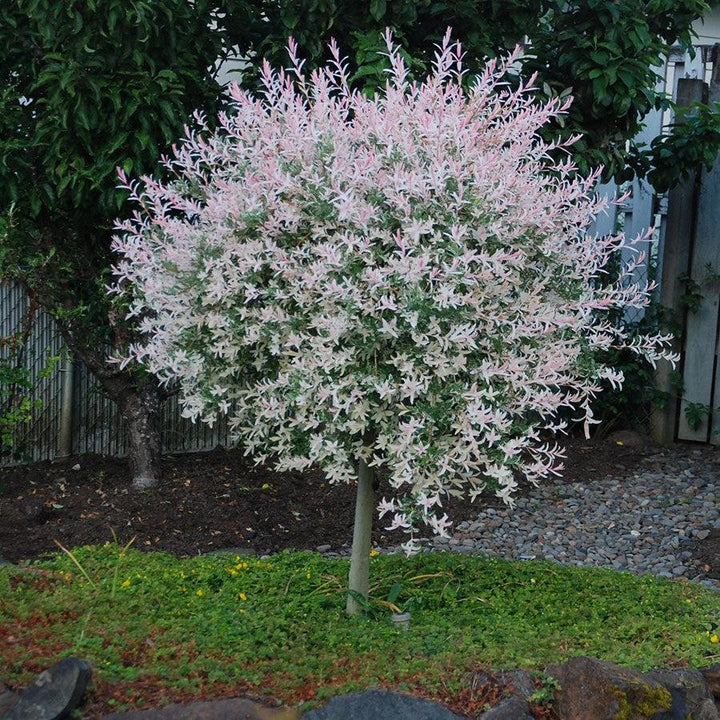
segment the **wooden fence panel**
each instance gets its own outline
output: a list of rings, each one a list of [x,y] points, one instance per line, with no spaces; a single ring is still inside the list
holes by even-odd
[[[662,272],[659,299],[660,304],[668,313],[670,322],[682,328],[683,316],[680,299],[686,290],[679,277],[688,271],[690,259],[690,249],[693,235],[695,184],[694,178],[689,178],[672,189],[669,194],[662,255]],[[672,381],[672,369],[668,363],[662,362],[656,371],[656,388],[668,396],[665,405],[653,407],[651,419],[653,437],[659,442],[670,443],[674,440],[678,411],[677,389]],[[703,99],[705,88],[703,80],[683,79],[678,82],[677,103],[685,107]],[[676,351],[681,350],[679,338],[673,343]]]
[[[718,411],[720,400],[717,385],[717,362],[718,326],[720,302],[720,198],[720,159],[709,172],[703,169],[697,197],[695,231],[691,260],[690,277],[702,297],[699,307],[687,313],[683,369],[684,387],[678,425],[678,439],[720,444],[720,419]],[[708,95],[708,103],[720,102],[720,78],[716,77],[719,68],[715,67]],[[693,402],[697,408],[709,408],[708,414],[701,413],[694,418],[687,412]]]
[[[61,455],[61,417],[64,403],[69,399],[63,392],[65,372],[72,372],[72,409],[68,451],[73,454],[94,454],[120,456],[127,454],[127,440],[125,427],[116,405],[105,394],[96,380],[81,362],[63,369],[63,363],[58,363],[56,371],[46,378],[38,379],[49,358],[64,355],[64,347],[62,338],[52,318],[41,309],[34,314],[26,348],[25,363],[35,384],[32,394],[32,400],[40,400],[41,404],[30,425],[22,428],[17,437],[25,447],[24,457],[31,461],[52,460]],[[203,423],[194,423],[182,417],[178,405],[178,398],[174,396],[164,403],[161,436],[163,452],[171,453],[201,451],[231,444],[226,422],[221,419],[213,429]],[[30,306],[28,297],[20,287],[0,282],[0,339],[18,331],[25,320]],[[0,342],[0,358],[7,357],[8,350]],[[15,460],[0,457],[0,462],[6,464]]]

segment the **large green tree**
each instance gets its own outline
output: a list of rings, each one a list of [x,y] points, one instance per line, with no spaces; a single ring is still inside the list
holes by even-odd
[[[242,42],[244,4],[221,0],[7,0],[0,5],[0,252],[0,278],[20,282],[57,321],[69,349],[89,367],[110,397],[118,404],[129,430],[131,468],[137,484],[153,484],[158,473],[160,391],[155,380],[132,365],[122,368],[108,359],[132,337],[132,328],[105,293],[112,263],[110,244],[115,219],[122,211],[125,195],[117,189],[117,167],[133,173],[153,172],[161,154],[171,146],[197,107],[213,117],[222,93],[216,77],[217,61],[231,52],[223,17],[233,11],[236,40]]]

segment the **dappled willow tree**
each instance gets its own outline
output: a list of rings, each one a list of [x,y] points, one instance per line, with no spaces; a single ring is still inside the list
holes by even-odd
[[[543,132],[548,137],[582,135],[572,151],[581,173],[602,165],[606,176],[648,175],[661,190],[676,182],[683,172],[713,158],[720,146],[720,123],[716,114],[699,107],[677,137],[673,134],[657,141],[652,147],[635,147],[632,142],[649,110],[668,106],[668,99],[656,92],[657,74],[674,45],[687,50],[693,41],[691,27],[711,6],[703,0],[461,0],[454,2],[427,0],[362,0],[289,0],[261,5],[268,32],[257,46],[257,58],[268,56],[276,64],[285,63],[286,36],[293,35],[310,68],[327,60],[327,42],[332,36],[349,52],[354,81],[370,90],[383,85],[388,61],[377,53],[383,49],[381,34],[386,26],[393,28],[404,49],[406,60],[417,73],[427,72],[436,47],[449,25],[464,45],[464,65],[471,73],[481,69],[485,57],[498,55],[527,40],[526,54],[516,68],[525,79],[537,71],[537,93],[540,100],[572,94],[575,100],[567,116],[554,120]]]
[[[336,46],[330,63],[309,77],[292,50],[289,72],[263,67],[261,95],[233,89],[233,112],[220,117],[218,130],[191,131],[165,165],[175,176],[169,181],[124,179],[137,212],[119,226],[116,292],[125,295],[144,335],[129,350],[126,362],[140,361],[164,383],[180,382],[184,415],[210,422],[225,412],[234,436],[257,461],[272,460],[279,470],[321,467],[331,482],[358,482],[350,592],[367,597],[374,470],[385,467],[394,496],[379,505],[391,518],[389,528],[409,531],[408,551],[415,549],[414,527],[421,522],[443,535],[450,523],[442,509],[448,496],[492,492],[511,506],[520,477],[536,484],[558,469],[559,448],[546,436],[565,426],[558,411],[569,407],[589,425],[593,420],[590,402],[605,381],[621,386],[622,373],[598,361],[596,352],[622,346],[650,361],[669,358],[668,337],[630,335],[607,318],[614,309],[647,304],[648,290],[632,282],[633,267],[624,268],[615,281],[600,283],[609,259],[626,244],[621,236],[597,239],[584,232],[605,204],[592,193],[598,176],[578,177],[571,162],[555,163],[540,128],[567,111],[567,101],[536,102],[527,88],[508,89],[503,78],[514,57],[499,66],[492,62],[465,90],[461,47],[446,37],[429,77],[416,83],[388,33],[386,53],[392,68],[386,87],[372,98],[352,88]],[[356,612],[362,599],[350,595],[347,610]]]

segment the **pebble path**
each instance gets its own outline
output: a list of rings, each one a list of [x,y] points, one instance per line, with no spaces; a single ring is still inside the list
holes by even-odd
[[[706,577],[701,566],[695,564],[690,548],[693,542],[706,539],[712,529],[720,530],[720,454],[708,448],[700,450],[659,449],[642,458],[634,471],[623,477],[609,475],[583,483],[569,483],[562,480],[546,482],[517,501],[514,509],[499,507],[479,508],[477,520],[458,523],[449,539],[436,538],[432,542],[433,549],[496,555],[510,559],[546,559],[577,566],[608,567],[640,574],[650,573],[664,577],[693,579],[720,590],[720,580]]]

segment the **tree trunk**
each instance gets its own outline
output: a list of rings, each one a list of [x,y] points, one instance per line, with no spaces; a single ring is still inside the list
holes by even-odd
[[[364,460],[360,459],[358,469],[358,477],[351,558],[349,577],[349,590],[367,599],[369,592],[369,578],[372,524],[374,508],[373,473]],[[362,604],[350,593],[347,599],[346,610],[348,615],[357,614],[362,608]]]
[[[116,403],[127,426],[129,443],[128,458],[134,489],[146,489],[156,485],[160,477],[159,461],[161,444],[160,440],[161,402],[165,395],[154,377],[147,375],[140,375],[132,366],[122,369],[107,360],[106,355],[79,342],[73,332],[63,332],[66,342],[76,356],[82,360],[98,381],[109,398]]]
[[[82,361],[100,384],[107,395],[118,407],[127,426],[129,443],[129,464],[135,488],[142,489],[156,485],[159,478],[161,402],[167,396],[154,377],[141,370],[134,362],[124,368],[110,359],[110,355],[122,355],[123,351],[135,337],[132,327],[126,326],[122,313],[108,305],[106,317],[100,312],[93,317],[79,312],[80,320],[72,319],[73,313],[79,309],[74,287],[63,288],[45,287],[30,288],[22,278],[18,279],[30,296],[54,318],[67,346],[75,357]],[[90,285],[95,287],[96,279],[91,279]],[[55,242],[50,231],[50,243]],[[83,291],[82,283],[78,290]]]
[[[115,399],[119,407],[128,430],[129,447],[128,461],[135,489],[147,489],[155,486],[159,480],[160,441],[160,399],[158,390],[148,386],[147,382],[139,383],[134,392],[130,389],[121,396]]]

